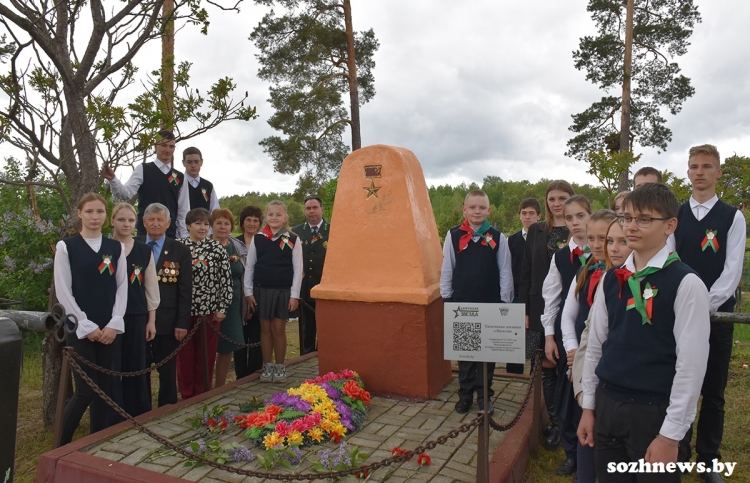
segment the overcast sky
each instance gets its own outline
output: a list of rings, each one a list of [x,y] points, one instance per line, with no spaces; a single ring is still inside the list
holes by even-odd
[[[571,181],[596,183],[595,179],[585,174],[586,164],[564,156],[572,114],[582,111],[603,94],[573,67],[572,54],[582,35],[595,33],[594,24],[586,11],[586,0],[499,1],[495,0],[352,0],[354,30],[373,29],[380,43],[374,72],[377,95],[361,109],[362,146],[383,143],[412,149],[422,164],[428,184],[480,182],[486,174],[510,180],[561,178]],[[750,2],[738,0],[696,1],[704,21],[696,26],[687,55],[677,59],[685,75],[690,77],[696,92],[677,116],[665,115],[674,135],[666,153],[636,148],[644,154],[639,164],[670,170],[684,176],[687,150],[692,144],[716,143],[722,155],[750,155],[750,45]],[[209,36],[203,36],[194,28],[186,28],[176,36],[176,61],[193,61],[192,85],[205,93],[211,81],[222,75],[233,77],[240,92],[249,91],[249,102],[258,107],[259,119],[250,122],[234,121],[178,146],[178,152],[192,144],[204,152],[204,176],[215,183],[219,196],[257,191],[293,191],[297,177],[274,173],[272,163],[257,142],[274,132],[266,123],[272,111],[267,102],[269,85],[257,79],[256,49],[248,36],[266,11],[246,0],[241,13],[224,13],[212,8]],[[160,46],[155,42],[137,57],[143,73],[159,66]],[[120,178],[129,178],[129,168],[118,171]],[[348,132],[343,141],[350,143]]]

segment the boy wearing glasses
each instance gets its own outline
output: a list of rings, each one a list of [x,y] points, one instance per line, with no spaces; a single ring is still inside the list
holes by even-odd
[[[675,247],[682,260],[697,272],[709,291],[709,311],[733,312],[735,303],[734,293],[741,279],[745,249],[746,222],[741,211],[719,200],[716,194],[716,184],[722,172],[718,150],[714,145],[693,146],[689,151],[688,174],[693,189],[691,199],[679,206],[678,217],[679,223],[674,235]],[[724,392],[727,382],[733,337],[734,324],[720,323],[711,323],[710,330],[708,363],[701,391],[703,397],[697,425],[696,450],[698,462],[710,462],[714,459],[721,459],[719,448],[722,440],[724,420]],[[724,482],[717,473],[704,475],[704,480],[710,482]],[[692,426],[686,436],[686,442],[691,442]],[[688,454],[682,455],[686,461],[690,458],[690,449],[688,444]]]
[[[693,420],[708,357],[709,307],[708,291],[696,273],[668,249],[667,240],[677,226],[678,203],[674,194],[665,185],[649,183],[633,191],[623,202],[623,215],[620,219],[628,244],[634,250],[621,268],[609,270],[601,280],[591,313],[589,344],[583,368],[583,414],[578,430],[580,442],[595,448],[597,478],[601,483],[628,481],[680,481],[680,470],[670,473],[663,470],[675,467],[680,443]],[[617,473],[617,463],[632,463],[637,467],[663,469],[655,473]]]

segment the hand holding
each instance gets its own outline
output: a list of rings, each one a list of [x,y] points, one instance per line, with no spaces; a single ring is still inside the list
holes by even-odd
[[[111,344],[114,340],[117,335],[117,331],[108,327],[102,328],[102,334],[98,341],[100,343],[107,345]]]

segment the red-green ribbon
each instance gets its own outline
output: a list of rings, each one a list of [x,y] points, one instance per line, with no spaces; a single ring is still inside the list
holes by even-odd
[[[713,230],[707,229],[705,237],[701,243],[702,251],[705,251],[707,247],[711,247],[715,254],[719,249],[719,245],[717,237],[716,239],[717,230]]]
[[[486,232],[482,241],[482,244],[490,246],[490,248],[494,249],[497,245],[491,233],[487,232]]]
[[[193,266],[197,266],[197,265],[201,264],[206,267],[207,267],[207,261],[204,256],[205,255],[198,255],[200,256],[193,261]]]
[[[289,237],[285,235],[282,235],[281,240],[279,244],[279,246],[282,250],[287,246],[291,249],[293,249],[294,245],[289,239]]]
[[[131,284],[132,284],[137,280],[140,286],[143,282],[143,276],[141,272],[142,268],[142,267],[137,265],[133,265],[133,271],[129,279]]]
[[[168,178],[168,182],[172,183],[175,185],[179,185],[180,180],[179,179],[177,173],[173,171]]]
[[[114,272],[114,269],[112,261],[112,255],[103,255],[102,257],[103,261],[98,268],[100,274],[104,273],[104,271],[108,271],[111,276]]]
[[[207,194],[207,190],[204,188],[202,188],[201,190],[205,201],[209,202],[209,198]]]
[[[640,283],[639,279],[655,273],[680,259],[676,252],[670,253],[662,267],[648,267],[636,272],[627,278],[627,283],[634,297],[628,301],[627,310],[635,308],[642,315],[642,325],[648,324],[652,324],[651,320],[652,314],[653,298],[657,293],[656,287],[652,287],[648,282],[642,294],[640,288]]]

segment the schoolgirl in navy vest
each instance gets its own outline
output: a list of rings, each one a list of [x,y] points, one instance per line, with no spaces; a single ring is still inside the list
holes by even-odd
[[[286,322],[290,313],[298,308],[302,278],[302,247],[296,235],[290,230],[286,207],[282,201],[274,200],[267,205],[265,216],[265,225],[261,232],[254,236],[248,248],[244,279],[244,286],[247,302],[252,309],[258,311],[261,325],[261,348],[263,360],[263,368],[260,380],[264,382],[286,382],[286,376],[284,363],[286,352]],[[276,364],[271,363],[274,355]]]
[[[564,202],[575,193],[570,184],[563,180],[555,180],[548,184],[545,194],[546,217],[545,221],[531,225],[528,231],[524,250],[519,287],[519,302],[526,305],[527,349],[530,345],[534,354],[544,339],[544,330],[540,320],[544,310],[544,299],[542,295],[542,289],[545,278],[550,268],[551,259],[558,250],[566,245],[569,234],[564,217]],[[544,431],[546,438],[545,444],[549,449],[559,445],[560,431],[551,434],[551,429],[557,426],[553,423],[557,420],[554,404],[554,395],[556,380],[556,365],[543,358],[542,365],[544,399],[551,424]]]
[[[497,230],[491,227],[487,218],[490,211],[490,204],[487,196],[482,190],[473,190],[466,195],[463,206],[464,222],[460,225],[451,229],[446,235],[443,250],[444,258],[441,270],[440,287],[442,297],[445,301],[476,303],[502,303],[513,299],[513,280],[510,253],[505,236]],[[487,408],[483,408],[485,389],[490,397],[495,393],[491,388],[495,364],[487,363],[487,379],[484,380],[481,362],[459,361],[459,399],[454,406],[457,413],[467,413],[473,403],[475,391],[480,409],[494,412],[491,403]]]
[[[545,332],[545,354],[548,362],[556,364],[555,373],[548,372],[542,377],[553,378],[555,382],[554,403],[556,417],[546,445],[552,446],[559,435],[567,455],[565,462],[558,468],[558,474],[565,476],[572,474],[575,468],[577,442],[574,427],[572,427],[569,411],[572,409],[568,403],[568,394],[571,390],[567,375],[567,361],[562,341],[560,322],[566,294],[579,268],[585,264],[590,253],[586,243],[586,226],[591,212],[590,203],[584,196],[576,195],[567,200],[564,207],[564,217],[571,236],[567,245],[555,254],[544,282],[542,292],[545,302],[545,309],[541,319]]]
[[[106,201],[99,194],[87,193],[79,201],[77,213],[82,225],[80,233],[57,243],[54,264],[54,275],[57,298],[68,314],[74,314],[78,319],[78,326],[75,332],[67,335],[67,344],[83,357],[102,367],[111,367],[114,356],[113,343],[117,335],[124,332],[123,317],[127,306],[126,258],[122,244],[102,236],[101,229],[106,220]],[[74,373],[75,393],[66,406],[63,415],[61,445],[70,442],[84,412],[91,404],[90,427],[92,433],[106,428],[106,405],[80,377]],[[109,391],[109,376],[82,365],[85,372],[105,391]]]
[[[563,422],[563,427],[572,427],[574,434],[580,420],[582,410],[575,400],[572,388],[572,364],[578,347],[600,278],[604,272],[608,229],[612,222],[616,220],[615,212],[605,209],[592,214],[586,226],[586,239],[591,255],[585,265],[580,268],[567,293],[561,318],[562,341],[566,355],[569,383],[564,386],[563,397],[568,398],[567,405],[571,408],[564,416],[570,420]],[[581,446],[576,437],[576,470],[579,483],[594,483],[596,479],[593,448]]]
[[[694,418],[708,358],[709,314],[708,290],[700,279],[665,243],[677,225],[677,199],[669,189],[661,184],[648,183],[634,190],[624,201],[624,214],[620,219],[632,253],[621,268],[610,269],[600,281],[601,293],[594,301],[591,311],[588,345],[583,371],[583,413],[578,430],[580,444],[594,446],[597,476],[601,483],[623,481],[623,475],[614,472],[618,463],[643,463],[668,465],[677,461],[680,442]],[[681,481],[679,472],[654,475],[653,481]]]
[[[112,239],[123,244],[126,256],[127,270],[128,301],[124,319],[125,333],[115,341],[115,359],[113,365],[114,370],[126,372],[139,371],[149,366],[148,343],[156,334],[155,319],[160,300],[160,295],[154,261],[151,248],[144,243],[133,239],[132,234],[135,228],[137,216],[133,206],[124,202],[116,205],[113,209],[111,221],[113,228]],[[127,377],[113,377],[111,382],[113,397],[132,417],[151,410],[150,373],[139,376]],[[116,420],[121,418],[117,415]]]

